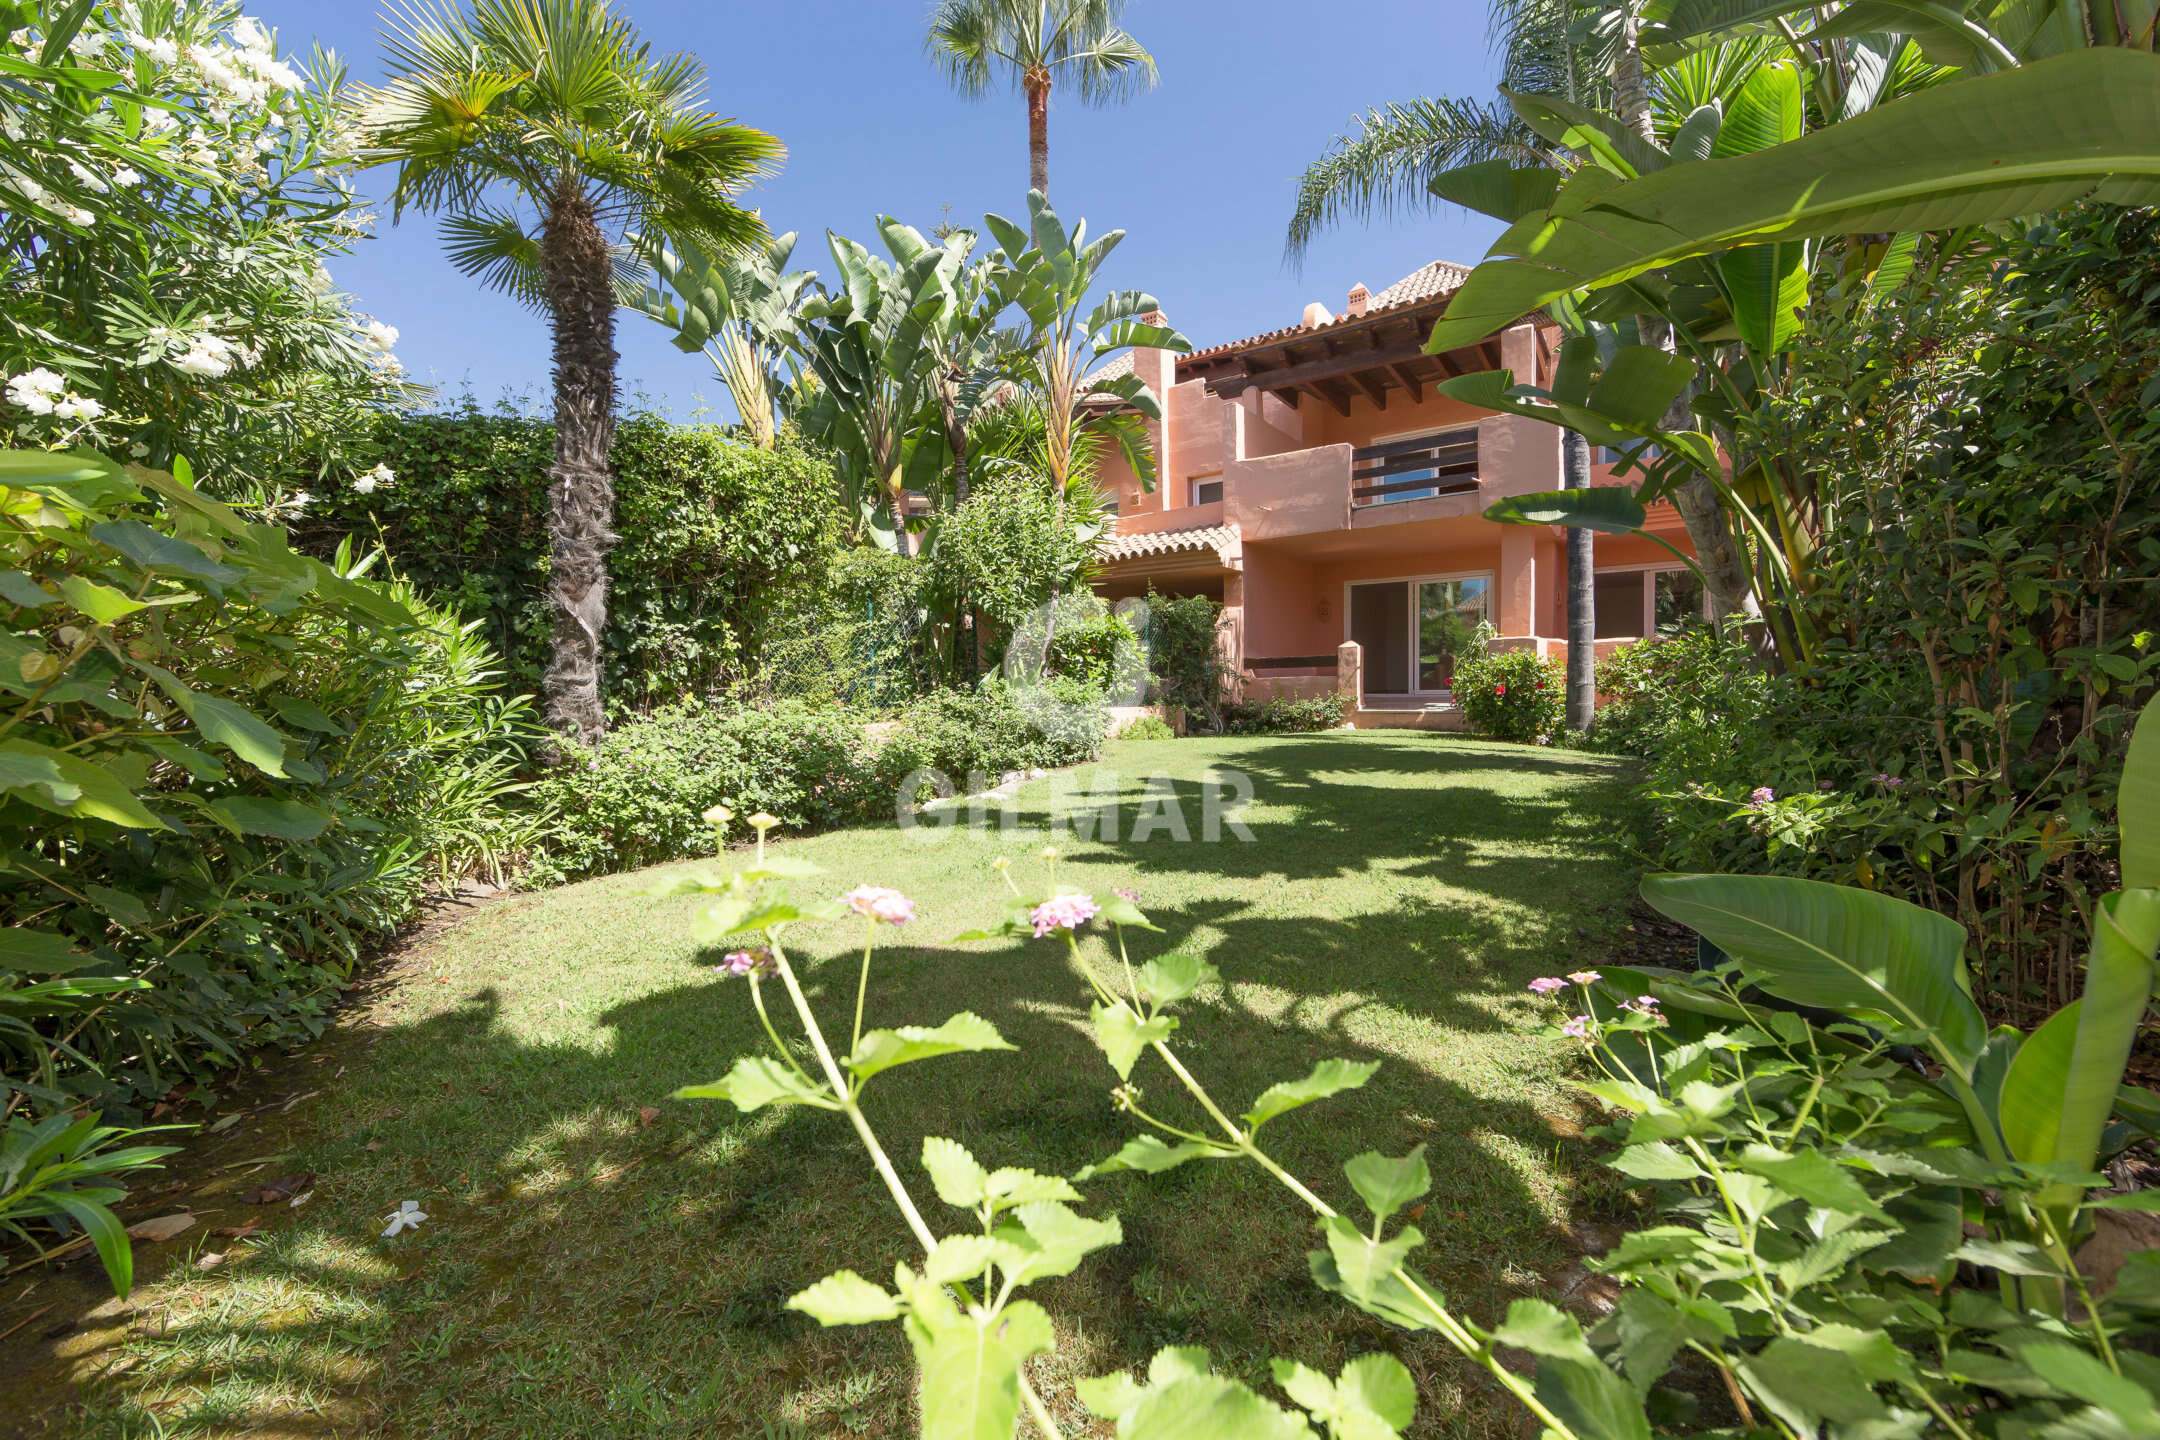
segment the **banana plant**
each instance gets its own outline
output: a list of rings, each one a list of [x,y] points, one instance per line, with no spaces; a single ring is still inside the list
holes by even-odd
[[[818,388],[801,417],[805,431],[831,448],[845,505],[859,518],[857,530],[905,556],[909,553],[908,492],[932,490],[949,456],[941,427],[932,421],[940,371],[936,329],[949,322],[956,307],[955,285],[967,258],[967,242],[957,236],[937,246],[889,217],[880,217],[880,231],[895,258],[888,262],[857,242],[828,232],[840,289],[813,297],[802,306],[801,345]]]
[[[1911,37],[1935,63],[1985,73],[2088,47],[2117,47],[2151,52],[2160,8],[2153,0],[1949,0],[1870,0],[1832,8],[1814,0],[1671,0],[1646,25],[1642,39],[1652,62],[1671,59],[1736,32],[1768,29],[1816,42],[1840,41],[1882,32]]]
[[[694,245],[680,243],[674,250],[652,237],[630,236],[630,248],[658,283],[627,282],[618,287],[624,303],[674,332],[674,344],[686,353],[703,353],[712,363],[756,446],[770,450],[777,440],[776,411],[785,419],[793,396],[800,394],[799,312],[816,272],[786,270],[798,236],[792,231],[743,256],[717,259]]]
[[[1785,877],[1663,874],[1643,881],[1642,894],[1656,909],[1705,936],[1727,954],[1748,983],[1779,1000],[1831,1009],[1921,1047],[1932,1063],[1932,1083],[1962,1110],[1977,1146],[2000,1173],[2043,1181],[2021,1240],[2048,1256],[2051,1266],[2026,1272],[2059,1312],[2061,1285],[2077,1278],[2070,1256],[2092,1209],[2106,1202],[2092,1196],[2110,1133],[2150,1132],[2160,1097],[2124,1084],[2125,1066],[2154,991],[2160,936],[2160,699],[2147,704],[2131,738],[2118,797],[2122,888],[2096,905],[2083,994],[2027,1035],[2005,1025],[1990,1031],[1970,995],[1964,926],[1946,916],[1876,892]],[[1688,987],[1652,983],[1653,992],[1676,1006],[1691,1004]]]
[[[989,214],[984,221],[1002,249],[995,258],[994,302],[999,312],[1015,308],[1024,322],[1024,337],[1012,377],[1038,391],[1045,413],[1048,479],[1061,498],[1081,479],[1075,463],[1087,431],[1100,431],[1116,444],[1146,490],[1154,489],[1155,460],[1138,416],[1161,420],[1160,399],[1133,373],[1101,378],[1089,373],[1101,360],[1126,347],[1143,346],[1183,353],[1192,348],[1182,333],[1146,317],[1160,310],[1155,297],[1140,290],[1112,291],[1082,314],[1105,261],[1124,237],[1118,229],[1089,242],[1084,219],[1068,231],[1039,189],[1030,193],[1028,228]],[[1120,402],[1115,410],[1082,413],[1081,401],[1097,395]]]

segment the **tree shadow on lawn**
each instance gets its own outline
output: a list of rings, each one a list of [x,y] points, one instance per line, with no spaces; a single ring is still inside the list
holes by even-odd
[[[913,1255],[912,1243],[843,1119],[801,1110],[739,1116],[728,1105],[667,1102],[667,1093],[761,1047],[763,1035],[742,991],[623,877],[505,907],[572,906],[568,930],[656,935],[634,973],[628,963],[538,943],[512,967],[418,996],[418,1011],[350,1043],[349,1076],[335,1102],[295,1129],[297,1164],[320,1174],[311,1207],[223,1266],[159,1290],[160,1333],[136,1338],[131,1370],[101,1382],[72,1433],[755,1434],[766,1419],[793,1418],[815,1435],[912,1433],[911,1365],[896,1326],[828,1330],[782,1308],[792,1293],[839,1267],[877,1278]],[[1513,869],[1491,912],[1461,915],[1424,900],[1382,914],[1333,913],[1363,903],[1315,888],[1380,866],[1379,887],[1438,885],[1488,894],[1500,873],[1484,849],[1563,822],[1561,800],[1508,798],[1471,783],[1360,794],[1341,777],[1424,773],[1425,757],[1393,748],[1310,742],[1224,756],[1256,780],[1256,844],[1073,846],[1080,883],[1132,883],[1186,892],[1149,907],[1168,933],[1137,937],[1135,959],[1204,936],[1226,978],[1186,1006],[1181,1052],[1229,1110],[1323,1058],[1381,1059],[1365,1090],[1279,1119],[1266,1132],[1271,1152],[1324,1196],[1354,1207],[1339,1165],[1354,1153],[1427,1143],[1436,1180],[1419,1223],[1426,1271],[1474,1315],[1492,1318],[1563,1258],[1564,1177],[1554,1137],[1572,1129],[1561,1063],[1544,1045],[1517,1037],[1531,1011],[1518,997],[1532,962],[1573,951],[1582,914],[1555,908],[1562,853],[1525,880]],[[1352,1353],[1387,1348],[1411,1365],[1422,1391],[1420,1435],[1513,1433],[1496,1391],[1430,1336],[1403,1335],[1317,1291],[1303,1253],[1315,1243],[1309,1214],[1255,1166],[1196,1164],[1159,1177],[1116,1176],[1090,1182],[1088,1209],[1119,1212],[1126,1242],[1072,1276],[1035,1289],[1060,1324],[1060,1353],[1045,1377],[1071,1435],[1094,1433],[1070,1401],[1069,1381],[1141,1362],[1162,1344],[1206,1344],[1220,1365],[1257,1384],[1272,1354],[1334,1369]],[[966,1226],[938,1203],[916,1162],[923,1136],[941,1133],[966,1143],[985,1162],[1071,1174],[1137,1133],[1107,1102],[1115,1081],[1085,1032],[1086,990],[1051,941],[958,948],[937,943],[1001,908],[988,880],[930,934],[920,920],[876,958],[870,1024],[935,1023],[961,1008],[991,1017],[1021,1053],[947,1057],[878,1077],[865,1103],[934,1229]],[[801,933],[800,960],[828,1035],[844,1035],[852,1019],[853,926]],[[622,964],[622,998],[584,1019],[563,996],[564,966]],[[1418,808],[1464,847],[1457,855],[1420,854],[1421,839],[1376,833],[1362,815]],[[1152,1056],[1135,1069],[1152,1111],[1198,1129],[1202,1118]],[[1265,816],[1302,791],[1345,817],[1287,830]],[[409,1197],[431,1215],[419,1232],[381,1240],[381,1217]],[[835,862],[854,849],[891,854],[891,838],[801,847],[853,884]]]

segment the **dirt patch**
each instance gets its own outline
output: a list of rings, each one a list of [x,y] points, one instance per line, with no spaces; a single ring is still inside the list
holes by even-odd
[[[158,1113],[157,1122],[203,1125],[160,1170],[141,1174],[116,1212],[137,1236],[133,1244],[136,1294],[179,1265],[209,1267],[296,1219],[294,1201],[309,1193],[289,1163],[292,1136],[312,1118],[308,1109],[351,1066],[361,1062],[374,1037],[373,1009],[402,982],[411,959],[476,910],[510,897],[510,892],[467,883],[456,895],[429,904],[354,977],[320,1039],[303,1047],[253,1057],[254,1067],[228,1076],[213,1112],[194,1106]],[[95,1252],[79,1237],[75,1244],[51,1246],[43,1259],[27,1246],[0,1248],[0,1440],[69,1434],[67,1411],[87,1383],[132,1364],[125,1350],[139,1322],[136,1307],[115,1296]]]

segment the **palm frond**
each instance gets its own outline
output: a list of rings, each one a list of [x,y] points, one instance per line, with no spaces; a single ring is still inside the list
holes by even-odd
[[[1393,103],[1354,119],[1355,132],[1337,138],[1325,155],[1308,166],[1301,179],[1285,243],[1286,255],[1298,259],[1321,230],[1346,219],[1365,221],[1436,208],[1440,203],[1427,186],[1443,170],[1496,158],[1519,164],[1535,164],[1544,158],[1538,138],[1503,104],[1440,97]]]
[[[440,224],[446,252],[454,268],[536,310],[545,310],[544,277],[538,232],[509,210],[478,207],[448,214]]]

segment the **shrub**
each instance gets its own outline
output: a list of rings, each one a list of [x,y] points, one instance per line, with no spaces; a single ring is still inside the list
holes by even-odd
[[[838,524],[827,461],[791,435],[771,451],[739,443],[717,425],[676,426],[650,415],[632,414],[618,426],[609,459],[615,470],[617,544],[608,558],[611,588],[605,644],[606,694],[616,707],[641,710],[680,696],[711,694],[751,674],[757,657],[779,638],[804,633],[801,617],[821,604],[833,561]],[[379,539],[397,571],[423,593],[483,620],[485,633],[519,684],[536,685],[546,665],[552,627],[544,580],[548,556],[546,486],[554,435],[551,423],[506,409],[485,413],[469,402],[448,413],[387,415],[375,426],[370,447],[394,478],[359,482],[330,476],[300,533],[314,553],[327,554],[347,534]]]
[[[859,712],[787,701],[750,709],[691,698],[615,726],[596,750],[566,762],[540,782],[534,797],[559,817],[534,876],[542,881],[578,878],[712,852],[713,833],[701,814],[718,804],[744,816],[762,811],[772,814],[789,830],[821,829],[868,817],[892,802],[871,746],[864,736]]]
[[[937,542],[925,561],[940,608],[962,603],[975,613],[985,668],[996,668],[1014,628],[1039,608],[1082,584],[1092,552],[1092,537],[1077,530],[1067,509],[1059,505],[1047,481],[1027,467],[1006,465],[978,477],[967,500],[938,521]]]
[[[439,615],[411,610],[346,564],[331,566],[293,552],[280,528],[248,524],[177,476],[115,466],[93,455],[11,452],[0,504],[0,719],[0,919],[10,926],[0,977],[0,1058],[13,1110],[55,1110],[98,1098],[116,1111],[239,1061],[244,1048],[312,1036],[366,941],[406,918],[431,868],[446,876],[511,855],[530,840],[527,822],[493,822],[529,733],[522,702],[500,697],[486,649]]]
[[[1475,638],[1457,663],[1452,686],[1456,703],[1474,731],[1493,738],[1520,743],[1547,743],[1561,732],[1564,716],[1564,668],[1557,659],[1539,657],[1533,650],[1512,650],[1490,654],[1481,635]]]
[[[1048,669],[1054,674],[1073,679],[1107,695],[1128,697],[1123,703],[1136,703],[1146,690],[1146,652],[1131,623],[1090,594],[1062,598],[1057,604],[1056,627],[1048,645]]]
[[[1127,721],[1116,730],[1110,738],[1125,741],[1156,741],[1176,738],[1176,732],[1171,725],[1161,718],[1152,714],[1136,717]]]
[[[1220,604],[1203,596],[1171,598],[1152,593],[1148,597],[1146,640],[1155,701],[1184,709],[1190,725],[1216,734],[1222,731],[1223,673],[1218,634]]]
[[[1342,702],[1338,696],[1293,699],[1274,699],[1253,703],[1232,703],[1223,708],[1224,732],[1231,735],[1295,734],[1322,731],[1338,727],[1342,722]]]

